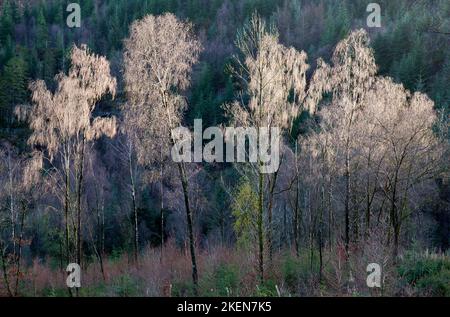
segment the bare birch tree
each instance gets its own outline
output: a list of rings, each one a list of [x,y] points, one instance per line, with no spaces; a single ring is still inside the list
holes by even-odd
[[[19,292],[19,282],[23,275],[22,269],[23,261],[23,247],[29,243],[26,237],[26,221],[30,213],[32,204],[38,201],[38,196],[42,194],[40,170],[42,161],[38,153],[32,151],[31,155],[25,154],[19,154],[17,150],[10,144],[5,143],[0,145],[0,227],[1,231],[0,236],[0,256],[2,276],[7,292],[9,296],[17,296]]]
[[[32,133],[28,141],[31,146],[35,146],[42,151],[45,166],[49,166],[48,170],[52,177],[62,180],[63,184],[60,188],[64,194],[59,197],[62,201],[64,217],[66,260],[68,262],[74,259],[81,265],[82,249],[82,206],[83,174],[86,144],[99,138],[103,135],[113,137],[116,132],[116,122],[114,117],[108,118],[93,118],[93,112],[98,101],[107,94],[115,95],[116,81],[110,74],[109,62],[103,57],[92,54],[84,44],[81,48],[74,46],[71,55],[72,65],[67,75],[61,73],[55,77],[57,88],[54,93],[48,90],[44,81],[38,80],[30,84],[33,104],[31,108],[18,107],[16,111],[21,120],[28,120]]]
[[[415,209],[410,205],[411,191],[418,185],[439,176],[445,170],[444,155],[447,151],[447,144],[440,139],[433,129],[438,124],[438,118],[434,108],[434,102],[424,94],[417,92],[412,94],[400,84],[396,84],[389,78],[380,78],[376,80],[373,87],[366,96],[366,109],[364,115],[372,120],[374,128],[372,134],[377,142],[373,146],[378,153],[382,153],[383,157],[379,172],[380,186],[389,203],[388,215],[393,232],[393,254],[396,258],[398,254],[400,232],[403,222]]]
[[[130,36],[125,42],[125,51],[124,55],[126,88],[129,103],[125,118],[129,127],[134,127],[134,132],[138,161],[144,164],[165,160],[170,154],[170,147],[175,144],[175,137],[171,130],[181,125],[183,112],[186,106],[185,100],[180,93],[189,86],[192,67],[197,61],[202,47],[194,34],[190,23],[180,21],[172,14],[166,14],[161,16],[147,16],[140,20],[133,23],[130,32]],[[189,187],[186,167],[182,161],[177,164],[183,191],[186,213],[192,268],[192,275],[194,286],[194,292],[197,293],[198,277],[191,207],[189,200]]]
[[[306,72],[309,67],[306,62],[306,53],[297,51],[293,48],[287,48],[278,43],[278,35],[274,30],[266,26],[265,22],[255,13],[239,35],[236,43],[243,57],[235,56],[237,66],[232,69],[232,73],[242,84],[241,100],[225,107],[234,124],[238,126],[253,127],[257,128],[258,149],[260,145],[260,130],[264,127],[269,129],[275,127],[289,131],[293,120],[297,115],[305,97],[306,79]],[[265,189],[262,163],[259,157],[256,165],[252,166],[251,173],[257,178],[258,208],[257,220],[258,234],[258,263],[260,282],[264,280],[264,208],[264,193]],[[269,250],[269,258],[272,258],[272,218],[273,198],[278,172],[277,170],[269,179],[269,189],[267,213],[268,223],[267,242]],[[248,104],[245,100],[244,96],[249,98]]]
[[[308,91],[307,105],[312,108],[319,103],[325,92],[332,92],[333,98],[333,102],[339,105],[339,111],[344,114],[343,124],[345,128],[343,137],[345,156],[345,201],[344,205],[345,213],[345,247],[348,254],[350,239],[350,207],[352,175],[351,166],[352,128],[363,106],[364,97],[374,81],[374,77],[377,71],[373,51],[369,46],[369,38],[366,32],[362,29],[353,32],[345,39],[338,43],[333,54],[332,59],[333,66],[330,66],[321,60],[318,61],[318,68],[314,73],[311,85]]]
[[[438,118],[433,108],[434,104],[426,95],[419,93],[412,94],[400,84],[395,84],[390,78],[376,77],[370,50],[364,48],[368,44],[360,41],[358,52],[346,57],[353,62],[346,61],[347,66],[340,64],[335,51],[333,68],[323,63],[314,76],[309,97],[313,99],[316,92],[333,91],[333,98],[329,105],[325,105],[319,113],[321,117],[320,130],[309,137],[303,145],[311,157],[317,156],[324,149],[332,154],[336,176],[343,174],[345,182],[345,199],[344,206],[345,228],[345,246],[348,255],[350,225],[349,202],[352,201],[352,210],[354,215],[351,224],[356,230],[354,237],[358,240],[359,212],[363,209],[366,240],[370,238],[372,213],[379,209],[378,222],[385,211],[392,230],[394,259],[398,253],[400,234],[402,223],[415,209],[410,204],[411,191],[419,185],[438,176],[444,169],[445,164],[442,159],[447,150],[447,145],[433,130],[438,124]],[[318,140],[326,140],[331,139],[330,145],[324,148]],[[356,36],[365,37],[364,32],[358,31],[349,37]],[[352,71],[344,71],[353,64],[358,66]],[[348,39],[337,45],[339,51]],[[348,177],[354,175],[350,182]],[[365,75],[360,74],[365,71]]]

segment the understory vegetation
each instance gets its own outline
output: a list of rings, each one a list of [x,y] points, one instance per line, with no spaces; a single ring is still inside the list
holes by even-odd
[[[0,296],[450,296],[450,185],[449,181],[450,31],[450,1],[381,1],[381,27],[366,26],[368,0],[240,0],[80,0],[81,28],[66,26],[67,4],[78,1],[55,0],[0,0]],[[240,141],[234,133],[219,141],[207,128],[255,129],[258,148],[264,130],[280,136],[280,142],[267,145],[279,161],[269,172],[260,154],[252,161],[251,135],[243,135],[242,162],[223,161],[223,149]],[[76,291],[66,287],[67,265],[74,262],[81,266],[81,287]],[[368,287],[368,264],[377,264],[381,269],[381,287]],[[188,143],[182,147],[185,161],[173,159],[175,149],[179,155],[180,126]],[[209,162],[188,153],[193,145],[216,159]],[[196,119],[202,119],[203,141],[192,140]]]

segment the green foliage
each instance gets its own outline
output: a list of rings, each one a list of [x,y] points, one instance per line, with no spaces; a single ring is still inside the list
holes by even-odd
[[[190,116],[193,119],[191,120],[199,118],[203,119],[203,123],[206,127],[214,124],[214,109],[210,109],[213,104],[213,91],[212,87],[213,81],[213,75],[211,69],[207,63],[203,64],[199,75],[199,79],[196,83],[192,90],[191,103],[192,106]]]
[[[18,55],[11,58],[5,65],[3,73],[0,77],[0,123],[11,127],[13,120],[13,116],[14,106],[27,102],[28,93],[27,89],[28,75],[27,65],[22,56]]]
[[[200,282],[200,293],[204,296],[218,296],[222,297],[229,296],[239,296],[239,283],[240,279],[239,272],[239,268],[234,265],[220,264],[211,274],[207,274]]]
[[[440,271],[436,274],[427,276],[421,279],[417,283],[417,287],[422,294],[429,296],[441,296],[450,297],[450,269]]]
[[[83,286],[79,291],[79,296],[82,297],[103,297],[108,296],[108,286],[104,283],[102,282],[92,286]]]
[[[176,297],[189,297],[193,296],[194,292],[194,286],[192,280],[183,280],[179,281],[174,281],[173,283],[171,296]]]
[[[250,247],[252,243],[254,243],[256,235],[256,223],[258,207],[258,202],[256,193],[247,179],[243,179],[238,186],[234,195],[234,201],[232,204],[232,214],[235,219],[234,228],[237,238],[238,246],[245,248]]]
[[[67,289],[68,288],[60,288],[50,287],[42,290],[42,296],[45,297],[69,297],[70,295]]]
[[[431,86],[431,94],[436,103],[438,108],[445,109],[448,114],[450,110],[450,87],[448,83],[450,82],[450,52],[448,52],[445,57],[445,61],[442,66],[442,68],[436,75],[433,81],[430,86]]]
[[[301,250],[301,251],[298,257],[290,254],[286,255],[283,259],[281,269],[283,279],[289,291],[294,294],[298,293],[300,285],[305,285],[311,277],[317,273],[319,269],[319,259],[317,253],[313,254],[312,260],[309,250]]]
[[[37,29],[36,42],[36,46],[37,50],[40,55],[43,55],[45,50],[48,46],[48,42],[49,38],[48,33],[48,28],[43,8],[41,8],[37,17]]]
[[[346,36],[349,32],[351,28],[351,18],[350,13],[345,4],[346,3],[337,3],[329,6],[326,14],[324,31],[322,35],[321,41],[322,45],[333,45]]]
[[[257,297],[274,297],[278,296],[277,290],[276,287],[276,283],[275,281],[271,279],[266,279],[263,284],[257,286],[256,292],[255,295]]]
[[[0,47],[9,43],[14,37],[14,32],[15,24],[20,23],[21,19],[17,5],[14,1],[6,0],[0,8]]]
[[[125,274],[120,276],[113,280],[112,284],[112,288],[114,295],[114,296],[125,297],[135,297],[141,295],[140,293],[140,289],[141,281],[129,275]]]
[[[298,285],[300,276],[301,276],[301,264],[299,260],[291,256],[287,256],[284,261],[282,266],[282,270],[284,281],[285,281],[287,286],[291,291],[295,291]]]
[[[414,253],[407,254],[398,269],[399,275],[410,285],[414,288],[419,295],[438,296],[450,296],[450,258],[447,256],[439,256],[435,257],[418,255]]]

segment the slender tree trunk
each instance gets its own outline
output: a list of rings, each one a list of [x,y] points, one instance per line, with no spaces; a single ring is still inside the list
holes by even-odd
[[[67,142],[65,145],[64,157],[65,171],[65,200],[64,204],[65,226],[65,231],[66,253],[66,265],[71,262],[72,255],[70,241],[69,217],[70,207],[70,144]],[[67,288],[70,297],[72,297],[72,290],[69,288]]]
[[[128,156],[129,169],[131,188],[132,207],[133,213],[133,225],[134,237],[133,241],[134,249],[134,261],[137,266],[138,264],[139,242],[138,216],[137,210],[136,199],[136,194],[135,179],[134,175],[133,168],[132,154],[131,145],[129,145]]]
[[[353,119],[354,111],[351,111],[349,120],[347,128],[347,132],[345,146],[345,245],[346,257],[347,259],[349,254],[350,234],[350,189],[351,183],[350,185],[351,180],[350,179],[351,175],[350,168],[350,130],[352,125]]]
[[[258,216],[257,223],[258,233],[259,255],[259,278],[261,283],[263,283],[264,279],[264,241],[263,234],[264,236],[263,227],[263,175],[260,171],[259,174],[259,181],[258,204]]]
[[[20,272],[21,265],[22,249],[23,237],[24,225],[26,208],[25,203],[23,203],[20,224],[20,234],[18,244],[18,250],[16,264],[16,272],[15,281],[14,296],[17,296],[18,292],[20,275],[21,275],[21,270]]]
[[[101,227],[101,253],[104,254],[105,254],[105,216],[104,205],[104,201],[102,201],[102,209],[101,222],[102,220]]]
[[[292,248],[291,241],[291,233],[289,229],[288,230],[287,210],[285,203],[283,206],[283,223],[282,234],[279,235],[279,249],[278,251],[280,252],[282,248],[286,246],[290,249]]]
[[[11,232],[11,236],[13,247],[13,253],[15,257],[16,251],[16,222],[16,218],[14,209],[14,205],[13,184],[13,175],[11,159],[11,149],[8,149],[8,166],[9,182],[10,210],[11,226],[12,230]]]
[[[261,171],[262,165],[259,154],[257,163],[259,180],[258,181],[258,217],[257,221],[258,233],[259,255],[259,272],[260,274],[259,278],[261,285],[264,281],[264,226],[263,222],[264,202],[264,176]],[[263,94],[264,84],[263,82],[264,78],[262,68],[263,70],[263,66],[260,60],[258,67],[258,79],[259,89],[257,93],[258,101],[258,116],[257,139],[257,146],[258,152],[261,148],[260,139],[261,134],[260,130],[263,122]],[[259,30],[259,20],[257,20],[257,30]]]
[[[300,227],[299,206],[299,193],[298,182],[297,180],[296,193],[295,199],[294,214],[294,242],[296,255],[298,258],[299,254],[299,236],[300,232],[299,227]]]
[[[369,195],[369,178],[368,176],[367,185],[367,190],[366,197],[367,201],[366,210],[366,220],[365,218],[366,224],[366,231],[365,236],[366,240],[367,240],[370,234],[370,230],[371,214],[370,193]]]
[[[11,290],[11,289],[8,276],[8,270],[6,261],[7,261],[5,248],[2,240],[0,240],[0,254],[2,262],[2,265],[3,277],[8,294],[11,297],[13,297],[13,293]]]
[[[323,256],[322,252],[323,246],[323,219],[325,211],[326,200],[325,189],[327,170],[327,156],[325,151],[323,151],[322,160],[322,172],[320,192],[321,200],[320,209],[318,234],[319,254],[319,283],[322,278],[323,264]]]
[[[329,249],[331,253],[333,242],[333,232],[332,234],[333,228],[333,221],[334,221],[331,201],[332,197],[332,184],[331,175],[329,175],[328,178],[328,192],[327,197],[328,217],[328,237]]]
[[[261,285],[264,281],[264,228],[263,217],[264,195],[264,176],[261,171],[262,164],[260,160],[260,156],[258,154],[258,160],[257,164],[258,172],[258,208],[257,221],[258,243],[258,250],[259,248],[258,257],[259,278]],[[257,132],[257,138],[258,150],[260,147],[260,127],[258,127]],[[261,118],[261,110],[260,112],[260,120]],[[260,105],[261,103],[261,96],[260,98]]]
[[[357,200],[355,192],[352,192],[350,198],[351,196],[351,206],[355,206],[352,209],[352,219],[351,224],[352,222],[351,229],[351,237],[350,239],[351,243],[358,243],[359,241],[359,234],[360,230],[359,226],[361,221],[359,212],[358,208],[356,208],[357,204],[356,202]],[[354,183],[351,187],[355,187]]]
[[[164,194],[163,173],[163,169],[162,154],[161,156],[160,179],[160,197],[161,195],[160,202],[160,211],[161,225],[160,230],[161,238],[161,242],[160,259],[161,263],[163,262],[164,242]]]
[[[274,196],[274,190],[276,186],[277,178],[278,174],[278,170],[277,170],[274,175],[271,182],[270,187],[269,195],[268,214],[268,229],[267,236],[268,242],[269,258],[269,262],[272,263],[273,253],[273,232],[272,215]]]
[[[105,270],[104,272],[103,253],[104,255],[103,247],[102,243],[103,243],[102,239],[103,227],[102,216],[100,212],[101,209],[103,214],[104,211],[103,200],[102,198],[102,205],[100,209],[97,204],[97,241],[96,243],[98,245],[94,248],[97,250],[97,254],[99,261],[101,271],[102,275],[104,281],[106,281]]]
[[[64,248],[62,239],[59,239],[59,243],[58,241],[59,247],[59,262],[60,270],[63,271],[63,266],[64,252]],[[61,230],[62,232],[62,227]]]
[[[187,178],[184,164],[181,162],[177,163],[178,167],[183,190],[187,222],[191,258],[192,266],[192,275],[194,287],[194,295],[197,296],[198,294],[198,272],[196,260],[195,249],[195,244],[193,231],[193,227],[192,212],[190,208],[189,197],[188,182]],[[170,134],[170,141],[172,146],[176,145],[172,134],[172,130],[173,126],[172,119],[169,109],[168,104],[166,97],[167,92],[161,90],[161,96],[164,108],[166,109],[168,115]]]
[[[69,215],[70,193],[69,194],[70,187],[70,167],[69,158],[67,154],[65,156],[65,200],[64,205],[65,227],[65,233],[66,255],[66,264],[70,263],[70,244],[69,219]]]
[[[394,228],[394,249],[393,251],[394,261],[397,261],[398,256],[399,242],[400,226],[397,224]]]
[[[349,225],[349,211],[350,189],[350,180],[349,151],[347,147],[346,151],[345,166],[345,247],[346,255],[348,258],[349,248],[349,244],[350,240],[349,231],[350,230]]]
[[[310,269],[312,272],[313,268],[314,246],[314,229],[315,225],[314,224],[314,220],[312,215],[311,200],[311,193],[309,189],[308,192],[308,205],[309,221],[310,228],[309,233],[309,238],[310,258]]]
[[[323,242],[322,231],[323,230],[319,229],[318,237],[319,251],[319,282],[320,284],[322,280],[323,268],[323,251],[322,253],[323,247]]]
[[[82,214],[81,201],[83,186],[84,169],[85,149],[85,138],[83,137],[81,148],[81,151],[79,159],[77,193],[77,237],[76,235],[77,241],[77,262],[81,268],[82,262],[82,222],[81,218]]]
[[[196,259],[195,250],[195,244],[193,232],[193,228],[192,213],[190,208],[188,190],[188,185],[187,178],[185,170],[183,163],[179,162],[178,165],[183,191],[185,204],[187,220],[188,232],[189,238],[190,250],[192,265],[192,275],[194,286],[194,295],[198,297],[198,275]]]
[[[398,174],[398,170],[396,170],[394,178],[394,182],[392,187],[391,206],[391,210],[390,214],[393,231],[394,245],[393,249],[393,253],[394,261],[398,260],[397,259],[398,253],[399,238],[400,228],[400,222],[398,218],[397,201],[397,188]]]
[[[81,217],[82,213],[81,208],[81,201],[82,193],[83,185],[82,187],[83,179],[84,166],[85,146],[85,139],[83,135],[82,139],[80,152],[77,154],[78,162],[76,181],[77,191],[76,189],[77,196],[77,200],[76,207],[77,205],[76,218],[75,234],[76,248],[76,263],[82,267],[82,224]],[[79,295],[79,290],[77,287],[75,290],[77,298]]]
[[[298,258],[299,254],[299,241],[300,229],[300,225],[299,204],[299,198],[300,200],[299,194],[300,188],[299,184],[300,178],[299,180],[298,158],[298,144],[296,141],[295,150],[296,156],[295,160],[296,168],[296,173],[295,177],[296,185],[295,199],[294,214],[294,242],[296,255]]]

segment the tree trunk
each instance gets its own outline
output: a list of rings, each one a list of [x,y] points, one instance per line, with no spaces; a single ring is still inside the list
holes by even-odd
[[[192,275],[194,287],[194,295],[197,296],[198,294],[198,273],[196,260],[195,249],[195,244],[193,230],[193,226],[192,213],[190,208],[189,197],[188,183],[185,168],[183,162],[177,162],[178,167],[183,190],[187,222],[191,258],[192,266]],[[161,91],[161,94],[163,105],[166,110],[168,115],[170,134],[170,141],[172,146],[176,145],[173,137],[172,132],[173,125],[166,97],[167,91]]]
[[[309,224],[310,228],[309,233],[309,238],[310,258],[310,269],[312,272],[313,268],[314,246],[314,229],[315,225],[314,224],[314,220],[312,215],[311,200],[311,193],[309,189],[308,192],[308,202],[307,206],[309,215]],[[306,201],[306,197],[305,195],[305,199]]]
[[[349,249],[349,244],[350,240],[349,231],[350,230],[349,225],[349,211],[350,189],[350,179],[349,154],[349,150],[347,147],[346,151],[345,166],[345,245],[346,257],[348,257]]]
[[[65,200],[64,205],[65,227],[65,233],[66,255],[66,264],[70,264],[70,239],[69,234],[70,236],[69,227],[69,215],[70,193],[69,194],[70,187],[70,164],[68,156],[66,152],[65,159]],[[68,145],[67,148],[68,150]]]
[[[294,214],[294,242],[296,255],[298,258],[299,254],[299,239],[300,229],[299,231],[300,226],[299,207],[299,193],[298,182],[297,180],[296,193],[295,201]]]
[[[20,234],[18,244],[18,249],[16,263],[16,272],[15,281],[14,296],[17,296],[18,293],[19,281],[21,273],[20,269],[21,267],[22,248],[23,238],[24,225],[25,219],[26,207],[25,203],[23,203],[20,224]]]
[[[259,173],[259,181],[258,204],[258,217],[257,221],[258,233],[259,255],[259,278],[261,283],[263,283],[264,279],[264,248],[263,233],[264,235],[263,228],[263,175],[260,170]]]
[[[132,154],[131,145],[130,145],[128,153],[129,172],[130,176],[131,192],[132,203],[133,217],[133,225],[134,237],[133,241],[134,249],[134,261],[137,266],[138,264],[139,242],[138,218],[138,217],[136,201],[136,195],[135,180],[133,170]]]
[[[298,144],[296,141],[295,150],[296,158],[295,156],[296,172],[295,178],[296,184],[295,203],[294,210],[294,241],[296,256],[299,257],[299,245],[300,225],[299,204],[299,178],[298,157]]]
[[[11,160],[11,149],[8,149],[8,164],[9,184],[10,208],[11,228],[12,228],[11,235],[12,242],[13,246],[13,253],[15,257],[16,251],[16,227],[15,229],[16,223],[16,218],[14,209],[13,180],[13,174]]]
[[[82,215],[81,206],[81,201],[82,193],[83,185],[82,187],[83,179],[85,151],[85,140],[83,136],[83,138],[81,147],[81,151],[79,159],[77,193],[77,260],[77,264],[82,266],[82,234],[81,213]]]
[[[326,167],[325,169],[325,164],[324,162],[323,174],[321,182],[321,202],[318,229],[318,233],[319,255],[319,282],[320,284],[322,278],[323,262],[323,256],[322,252],[323,244],[323,218],[325,207],[325,178],[326,172],[325,174]],[[325,162],[325,157],[324,160]]]
[[[398,170],[397,170],[394,177],[394,183],[392,187],[391,206],[391,213],[390,211],[391,222],[393,230],[393,236],[394,240],[393,253],[394,261],[398,260],[397,259],[398,253],[399,238],[400,228],[400,222],[398,218],[397,201],[397,188],[398,174]]]
[[[366,220],[366,226],[365,231],[366,229],[365,235],[365,239],[367,240],[370,234],[370,230],[371,214],[371,208],[370,199],[369,188],[367,188],[367,193],[366,200],[367,198],[366,213],[366,217],[365,222]],[[368,184],[369,182],[369,176],[367,182]],[[369,186],[369,185],[370,184],[366,185]]]
[[[331,253],[332,249],[333,241],[333,233],[332,235],[333,228],[333,213],[331,201],[332,199],[332,179],[330,174],[328,177],[328,190],[327,197],[328,217],[328,238],[329,250]]]
[[[274,175],[271,182],[270,187],[269,195],[268,214],[268,229],[267,236],[268,242],[269,258],[269,262],[272,263],[273,253],[273,238],[272,229],[273,231],[272,224],[272,215],[274,196],[274,190],[276,186],[276,183],[278,174],[278,170],[277,170]]]
[[[162,154],[161,157],[160,177],[160,211],[161,225],[160,229],[161,235],[161,244],[160,257],[160,261],[163,262],[164,241],[164,196],[163,177],[163,171]]]
[[[98,207],[98,203],[96,208],[97,214],[97,245],[98,246],[94,247],[97,251],[97,255],[99,260],[101,272],[102,274],[103,280],[106,281],[106,277],[104,269],[103,256],[104,252],[103,247],[103,236],[102,238],[103,230],[103,221],[104,217],[101,216],[104,212],[104,205],[103,200],[102,198],[101,208]],[[100,210],[102,210],[101,214]]]
[[[193,232],[193,228],[192,213],[190,208],[188,190],[188,185],[187,178],[184,166],[181,161],[178,165],[183,190],[185,205],[187,221],[188,233],[189,238],[190,250],[192,265],[192,275],[194,287],[194,295],[198,297],[198,275],[196,259],[195,250],[195,244]]]
[[[8,275],[8,270],[6,260],[7,262],[7,257],[6,257],[4,245],[2,240],[0,240],[0,254],[2,262],[2,265],[3,277],[8,294],[11,297],[13,297],[13,294],[11,290]]]
[[[82,215],[81,208],[81,204],[83,176],[84,163],[85,147],[85,140],[84,135],[82,139],[80,153],[77,155],[78,161],[77,173],[76,178],[76,184],[77,188],[76,192],[77,196],[77,201],[76,224],[75,228],[76,254],[76,262],[81,268],[82,264],[82,234],[81,213]],[[76,296],[79,297],[79,288],[75,288]]]
[[[350,231],[350,205],[349,207],[350,201],[350,179],[351,175],[350,168],[350,130],[352,125],[354,112],[352,109],[347,127],[347,132],[345,146],[345,243],[346,259],[349,255]]]

